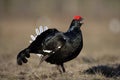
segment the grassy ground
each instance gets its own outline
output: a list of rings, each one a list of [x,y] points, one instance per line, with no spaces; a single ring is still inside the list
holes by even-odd
[[[75,59],[69,62],[65,63],[65,67],[67,71],[67,72],[61,75],[56,68],[56,66],[54,65],[49,64],[45,62],[40,66],[38,65],[39,63],[39,57],[33,54],[28,63],[23,65],[24,66],[18,66],[16,63],[16,56],[20,50],[24,49],[25,47],[29,45],[29,41],[30,39],[29,35],[34,33],[34,29],[35,27],[43,24],[44,25],[46,21],[48,22],[46,23],[50,28],[54,27],[62,31],[68,30],[67,29],[71,20],[68,19],[64,20],[57,20],[60,18],[50,18],[50,20],[46,20],[42,22],[41,20],[28,18],[24,19],[25,18],[4,18],[0,20],[0,70],[0,80],[120,80],[120,36],[119,38],[120,33],[114,33],[110,31],[109,26],[109,20],[102,21],[98,21],[86,19],[82,28],[84,40],[84,47],[80,55]],[[55,27],[58,26],[60,27]]]

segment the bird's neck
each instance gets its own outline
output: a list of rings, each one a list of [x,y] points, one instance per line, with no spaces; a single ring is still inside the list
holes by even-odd
[[[75,26],[71,26],[68,30],[68,32],[79,31],[80,31],[80,27]]]

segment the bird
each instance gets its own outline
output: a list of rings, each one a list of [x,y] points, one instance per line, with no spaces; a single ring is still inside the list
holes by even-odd
[[[19,65],[23,65],[21,64],[26,63],[28,62],[27,58],[30,58],[30,54],[42,54],[42,57],[40,61],[40,65],[43,61],[47,61],[45,62],[52,64],[57,65],[57,67],[60,73],[62,73],[66,72],[66,70],[64,66],[64,63],[69,61],[77,57],[81,51],[83,47],[83,38],[82,34],[81,27],[83,23],[83,18],[81,16],[77,15],[78,16],[74,16],[69,28],[68,29],[66,32],[62,32],[54,28],[48,29],[43,32],[39,35],[37,35],[36,39],[32,42],[31,43],[29,46],[19,52],[17,56],[17,64]]]

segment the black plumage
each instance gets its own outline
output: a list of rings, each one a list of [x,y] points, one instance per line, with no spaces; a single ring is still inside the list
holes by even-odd
[[[40,63],[43,63],[41,62],[45,61],[49,63],[58,65],[58,68],[60,72],[65,72],[64,63],[65,62],[69,61],[75,58],[76,57],[77,57],[81,50],[83,46],[83,42],[82,33],[80,29],[80,28],[83,23],[82,24],[82,20],[81,16],[75,16],[67,32],[61,32],[56,29],[49,29],[37,36],[36,40],[32,42],[29,46],[20,52],[17,56],[17,63],[20,65],[22,65],[23,61],[25,64],[27,61],[27,59],[25,59],[30,57],[30,53],[38,54],[42,54],[44,56],[41,59]]]

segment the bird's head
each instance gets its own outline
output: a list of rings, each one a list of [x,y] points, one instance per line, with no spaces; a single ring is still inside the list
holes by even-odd
[[[73,25],[76,26],[81,26],[83,23],[83,18],[80,16],[74,16],[74,18],[72,22]]]
[[[74,30],[75,29],[79,29],[83,23],[83,18],[80,16],[74,16],[74,17],[71,23],[70,27],[68,31]]]

